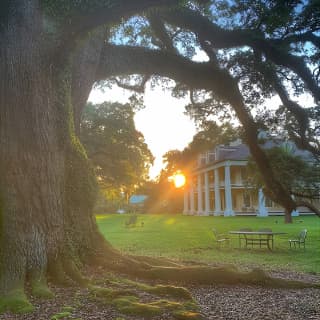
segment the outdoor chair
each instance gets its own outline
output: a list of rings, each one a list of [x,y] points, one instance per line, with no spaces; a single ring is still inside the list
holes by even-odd
[[[245,242],[245,247],[247,247],[247,239],[248,239],[250,238],[246,235],[239,234],[239,248],[241,248],[241,244],[243,239]],[[237,231],[242,231],[246,232],[246,231],[250,232],[253,230],[250,228],[242,228]]]
[[[305,250],[305,243],[307,235],[307,229],[303,229],[299,234],[297,238],[295,239],[291,239],[289,240],[290,248],[292,247],[292,243],[294,247],[295,249],[298,244],[299,248],[300,248],[302,244]]]
[[[219,233],[216,228],[212,228],[212,231],[214,235],[215,241],[219,249],[221,246],[221,244],[225,243],[228,247],[230,244],[231,238],[227,235]]]

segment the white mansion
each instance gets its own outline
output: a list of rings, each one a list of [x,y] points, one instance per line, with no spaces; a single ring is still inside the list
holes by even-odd
[[[283,214],[283,209],[264,196],[262,190],[257,190],[248,184],[247,175],[247,165],[250,154],[248,147],[239,140],[227,145],[219,145],[215,149],[199,155],[197,160],[191,172],[188,185],[186,185],[184,195],[184,214],[197,215],[213,215],[217,216],[222,215],[227,216],[240,215],[251,215],[266,216],[270,214]],[[308,208],[299,208],[299,211],[292,212],[292,215],[297,215],[308,212]],[[295,150],[295,154],[302,156],[304,158],[310,158],[306,152],[299,150]],[[268,148],[275,146],[274,142],[268,141],[264,144],[264,148]]]

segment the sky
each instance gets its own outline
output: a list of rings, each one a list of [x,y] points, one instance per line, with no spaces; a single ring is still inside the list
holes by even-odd
[[[149,173],[151,179],[156,178],[163,166],[162,157],[167,151],[175,149],[183,150],[192,139],[196,132],[196,126],[189,116],[184,114],[184,106],[189,102],[186,100],[173,98],[170,93],[159,88],[152,89],[147,86],[144,96],[144,102],[145,108],[137,112],[135,116],[135,121],[136,129],[144,134],[145,140],[155,159],[154,164]],[[111,89],[107,89],[103,92],[94,88],[89,97],[89,101],[93,103],[101,103],[105,101],[117,101],[124,103],[128,101],[128,97],[132,94],[128,91],[117,87]]]
[[[149,172],[150,179],[155,179],[163,168],[162,157],[167,151],[176,149],[183,150],[192,140],[196,132],[196,127],[194,121],[188,116],[184,114],[184,107],[189,101],[185,99],[177,99],[172,97],[169,91],[165,91],[158,87],[152,89],[147,84],[144,96],[144,102],[145,108],[137,112],[135,118],[136,129],[144,134],[145,140],[155,159],[154,163]],[[89,97],[89,101],[93,103],[101,103],[106,101],[126,103],[132,92],[115,86],[111,89],[107,89],[103,92],[98,89],[93,89]],[[196,49],[196,53],[192,60],[195,61],[208,61],[207,55],[202,51]]]

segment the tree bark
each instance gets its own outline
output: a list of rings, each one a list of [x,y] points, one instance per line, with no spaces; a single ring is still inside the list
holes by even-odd
[[[96,191],[95,177],[91,168],[85,152],[74,131],[74,122],[71,101],[71,71],[69,53],[60,51],[57,55],[52,49],[52,39],[46,38],[42,15],[36,2],[23,1],[16,5],[14,14],[9,17],[7,26],[0,34],[0,146],[0,168],[2,176],[0,184],[1,213],[0,290],[0,295],[7,296],[14,295],[13,299],[18,299],[15,292],[24,300],[24,283],[26,278],[30,279],[34,294],[47,294],[45,278],[48,270],[62,279],[65,274],[79,282],[81,278],[76,272],[77,267],[93,250],[99,236],[92,210]],[[60,58],[65,55],[65,60]],[[21,303],[27,305],[26,301]]]
[[[47,59],[48,52],[42,36],[42,22],[35,2],[17,2],[14,13],[9,18],[7,28],[1,33],[0,62],[0,109],[1,113],[0,122],[0,168],[2,176],[1,183],[1,252],[0,293],[7,293],[22,286],[27,274],[44,275],[49,257],[56,256],[64,242],[63,230],[65,222],[63,211],[64,202],[63,198],[66,142],[64,138],[66,125],[62,111],[64,107],[64,96],[59,96],[63,91],[64,82],[61,76],[67,66],[56,65]]]
[[[89,65],[88,57],[95,59],[91,65],[93,72],[85,79],[80,77],[87,71],[83,65],[78,74],[74,73],[73,80],[71,64],[77,34],[70,34],[62,21],[54,21],[39,1],[16,0],[5,4],[6,9],[5,16],[1,15],[0,31],[0,169],[2,176],[0,184],[0,233],[1,239],[0,262],[0,311],[17,307],[17,300],[21,310],[27,310],[31,307],[24,294],[24,283],[27,278],[31,281],[33,294],[48,295],[46,276],[48,272],[59,281],[64,281],[67,276],[80,283],[86,283],[76,269],[90,258],[97,258],[107,252],[113,252],[115,257],[121,257],[99,234],[92,210],[96,192],[96,181],[85,152],[75,133],[75,123],[79,125],[81,110],[93,83],[92,76],[95,72],[94,67],[98,61],[99,49],[94,53],[98,56],[90,57],[90,42],[82,52],[82,59]],[[136,1],[137,8],[132,1],[126,1],[124,7],[118,4],[117,17],[127,10],[131,12],[157,4],[166,4],[170,1]],[[106,7],[99,13],[99,19],[107,19],[112,12]],[[103,45],[101,34],[94,41],[97,48]],[[70,35],[70,43],[63,49],[66,34]],[[75,120],[72,101],[75,105]],[[80,16],[73,22],[79,22]],[[92,26],[98,26],[94,20]],[[81,35],[85,32],[81,26]],[[81,52],[74,59],[81,57]]]

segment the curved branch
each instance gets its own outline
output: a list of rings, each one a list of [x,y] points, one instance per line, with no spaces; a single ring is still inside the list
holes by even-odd
[[[276,43],[279,41],[281,45],[284,41],[285,42],[288,44],[292,43],[305,42],[309,41],[310,42],[316,47],[320,49],[320,37],[317,36],[310,31],[307,32],[302,34],[300,34],[292,35],[288,36],[281,40],[274,40],[275,44]]]
[[[146,82],[150,79],[150,76],[149,75],[145,75],[142,80],[140,84],[134,85],[128,85],[120,82],[117,78],[113,78],[112,81],[113,79],[116,83],[118,87],[129,90],[134,91],[138,93],[144,93],[145,87]]]
[[[148,17],[149,22],[152,30],[157,38],[159,39],[162,44],[163,49],[172,52],[176,52],[176,50],[174,46],[173,45],[172,40],[168,34],[163,21],[155,14],[149,14]]]
[[[311,203],[307,201],[296,201],[297,208],[298,207],[306,207],[316,214],[316,215],[320,217],[320,210],[315,206]]]
[[[159,13],[164,20],[173,25],[177,25],[185,28],[195,33],[204,40],[205,39],[211,42],[212,46],[216,48],[233,48],[241,46],[248,46],[265,54],[267,58],[277,64],[288,68],[295,72],[302,79],[317,101],[320,101],[320,90],[310,71],[304,63],[303,58],[295,56],[289,53],[287,43],[283,40],[278,39],[272,40],[268,40],[264,38],[263,34],[259,33],[255,30],[225,30],[213,23],[207,18],[196,12],[189,9],[181,9],[177,10],[172,10]]]
[[[76,7],[83,8],[75,2],[75,6],[72,17],[67,17],[62,30],[65,30],[65,39],[78,37],[104,24],[111,24],[117,22],[122,18],[128,17],[138,12],[147,10],[153,7],[170,6],[176,6],[181,0],[114,0],[112,1],[98,1],[90,3],[90,9],[85,12],[81,10],[76,11]]]
[[[224,101],[226,97],[232,100],[232,90],[224,85],[230,78],[227,72],[222,70],[217,67],[213,67],[211,63],[206,62],[202,63],[197,63],[173,53],[165,52],[158,50],[152,50],[139,47],[125,46],[119,46],[108,44],[104,48],[101,57],[100,63],[97,69],[96,81],[102,80],[112,76],[121,75],[140,74],[157,75],[171,78],[183,83],[188,81],[188,85],[193,88],[212,90],[215,87],[215,94]],[[234,80],[232,81],[236,84]]]
[[[72,74],[72,101],[75,131],[78,136],[80,135],[80,126],[81,114],[87,102],[95,77],[97,68],[100,58],[100,54],[104,43],[104,39],[108,38],[108,30],[102,27],[96,30],[86,42],[81,43],[76,50],[73,57]]]
[[[281,82],[281,81],[277,75],[275,70],[271,65],[266,71],[259,68],[263,74],[269,73],[266,76],[271,79],[271,81],[275,90],[278,94],[284,106],[294,117],[297,121],[299,126],[299,136],[294,134],[294,139],[297,145],[302,148],[309,151],[317,157],[320,157],[320,150],[316,148],[311,144],[307,137],[307,132],[309,125],[309,117],[307,111],[303,108],[296,102],[291,100],[286,89]]]
[[[200,36],[199,38],[199,42],[201,46],[201,47],[205,52],[209,58],[210,62],[215,66],[217,66],[219,65],[215,50],[211,44],[211,43],[207,41]]]

